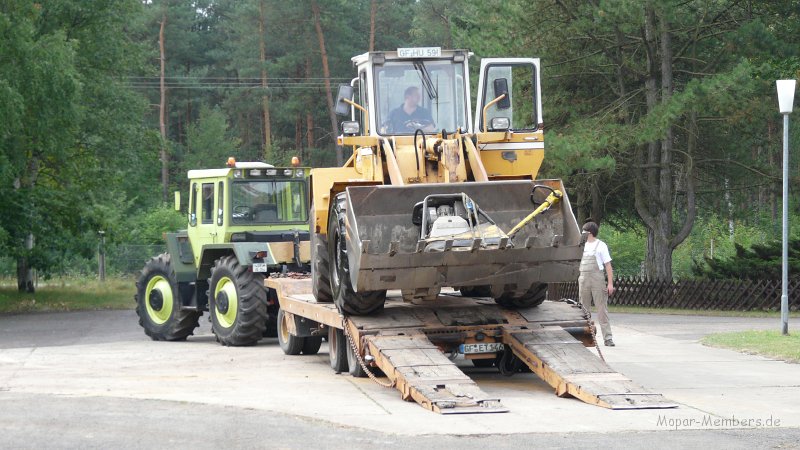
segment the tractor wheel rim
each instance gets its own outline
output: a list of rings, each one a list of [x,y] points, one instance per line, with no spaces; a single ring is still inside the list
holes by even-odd
[[[225,328],[231,328],[235,323],[238,310],[238,297],[235,284],[229,277],[222,277],[216,285],[214,292],[215,305],[214,312],[218,323]],[[227,299],[227,307],[223,313],[216,301],[222,292]]]
[[[172,315],[174,304],[172,292],[172,288],[169,281],[162,276],[156,275],[149,280],[146,288],[144,301],[148,317],[155,323],[159,325],[166,323]],[[161,301],[160,309],[157,300],[159,296]]]

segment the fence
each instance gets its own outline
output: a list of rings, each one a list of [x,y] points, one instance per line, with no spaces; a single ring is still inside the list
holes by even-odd
[[[615,281],[616,292],[609,298],[609,305],[663,308],[751,311],[752,310],[773,311],[780,310],[781,280],[733,280],[729,279],[713,280],[700,279],[694,280],[653,281],[638,277],[621,277]],[[550,299],[567,298],[578,299],[578,282],[552,283],[547,294]],[[789,304],[792,311],[800,310],[800,280],[794,279],[789,282]]]

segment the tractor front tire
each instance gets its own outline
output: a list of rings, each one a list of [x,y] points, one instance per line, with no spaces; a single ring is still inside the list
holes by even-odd
[[[352,285],[347,251],[345,221],[346,212],[345,193],[336,195],[333,206],[329,215],[328,234],[328,250],[330,269],[331,290],[333,294],[334,302],[340,312],[344,314],[357,315],[368,315],[383,308],[386,298],[386,290],[356,292]]]
[[[526,308],[538,306],[546,300],[548,284],[544,283],[533,283],[525,294],[517,297],[510,293],[505,293],[498,297],[495,297],[495,302],[501,306],[508,308]]]
[[[199,325],[198,320],[202,313],[196,311],[182,310],[177,280],[171,265],[171,258],[169,254],[164,253],[150,259],[145,265],[136,282],[136,312],[139,318],[139,323],[143,328],[147,336],[156,341],[176,341],[185,340]]]
[[[266,328],[268,315],[267,310],[267,294],[264,284],[264,276],[258,273],[254,273],[239,263],[235,256],[224,256],[216,261],[211,271],[211,277],[209,281],[209,308],[212,324],[212,329],[217,339],[222,345],[231,346],[246,346],[256,344],[264,335]]]

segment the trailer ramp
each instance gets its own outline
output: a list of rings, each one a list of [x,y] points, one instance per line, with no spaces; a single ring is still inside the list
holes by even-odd
[[[426,409],[443,414],[508,412],[499,399],[486,393],[447,356],[461,344],[488,343],[501,343],[562,397],[574,397],[586,403],[612,409],[672,408],[678,406],[659,394],[648,391],[614,370],[587,347],[592,342],[588,324],[581,307],[563,302],[546,302],[537,307],[512,310],[499,307],[492,299],[462,297],[457,293],[443,293],[437,300],[419,305],[403,302],[399,294],[390,295],[383,310],[370,316],[349,316],[345,320],[331,303],[317,303],[311,295],[310,280],[268,279],[267,285],[275,290],[281,306],[285,311],[326,326],[338,328],[346,327],[346,331],[373,370],[380,369],[401,394],[402,399],[416,402]]]

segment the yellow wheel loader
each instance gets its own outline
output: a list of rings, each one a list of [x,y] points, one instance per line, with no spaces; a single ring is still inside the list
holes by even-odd
[[[492,297],[503,307],[531,307],[544,301],[547,283],[576,280],[585,239],[571,210],[569,199],[560,180],[536,180],[544,155],[539,59],[530,58],[485,58],[481,60],[474,114],[472,108],[468,51],[430,47],[366,53],[352,58],[358,76],[348,85],[340,86],[336,106],[338,114],[350,117],[342,123],[338,144],[353,151],[343,167],[312,169],[310,178],[312,199],[310,216],[313,292],[317,302],[334,302],[343,314],[368,315],[383,307],[387,290],[400,290],[405,300],[415,302],[435,299],[444,286],[459,289],[464,296]]]

